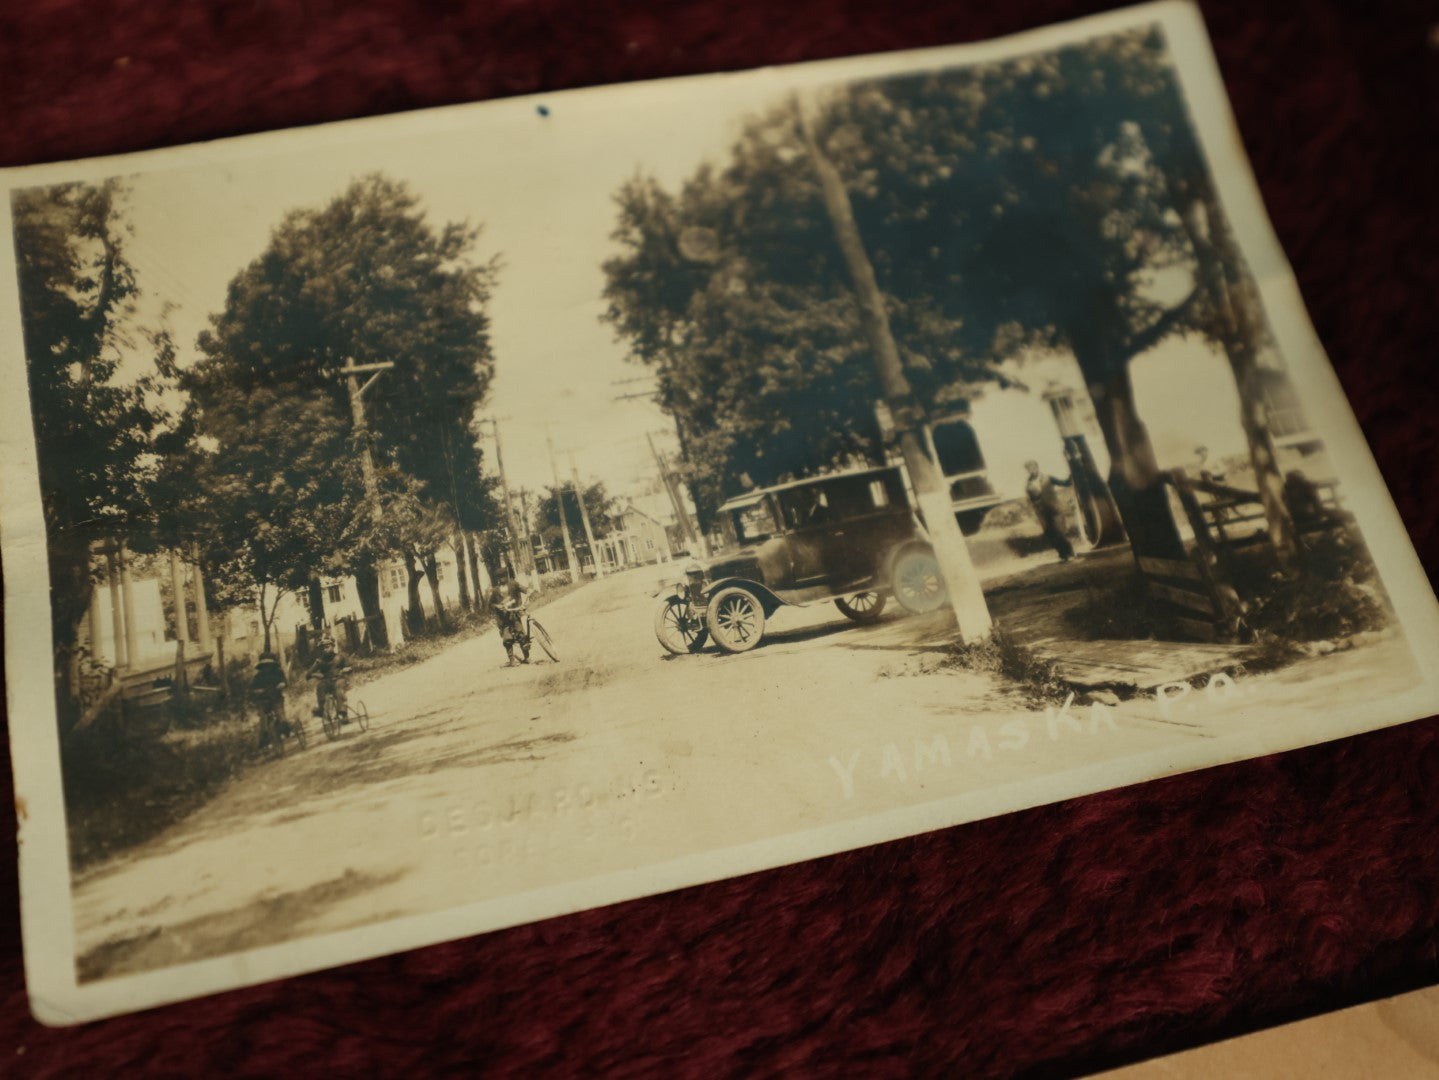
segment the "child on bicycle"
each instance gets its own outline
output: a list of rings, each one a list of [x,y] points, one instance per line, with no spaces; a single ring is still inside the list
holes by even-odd
[[[507,658],[507,667],[516,665],[514,650],[517,645],[521,648],[521,663],[529,664],[529,643],[523,634],[522,623],[522,614],[526,599],[526,590],[512,575],[505,585],[497,584],[491,589],[487,599],[496,621]]]
[[[336,649],[334,638],[326,632],[319,641],[318,653],[308,672],[308,677],[317,679],[315,717],[323,717],[326,698],[331,695],[335,697],[342,723],[347,722],[345,693],[341,678],[347,665]]]
[[[280,726],[282,734],[292,734],[292,728],[285,716],[283,704],[283,692],[287,685],[285,674],[277,656],[268,650],[261,654],[256,663],[250,686],[261,710],[272,709],[280,719]],[[264,737],[268,739],[268,731]]]

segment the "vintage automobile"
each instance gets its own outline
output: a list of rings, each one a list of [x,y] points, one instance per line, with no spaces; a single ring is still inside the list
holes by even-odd
[[[768,620],[782,606],[804,606],[832,600],[842,614],[860,623],[877,620],[891,595],[910,613],[934,611],[947,600],[944,583],[924,529],[911,507],[900,467],[882,467],[828,475],[753,491],[729,500],[717,511],[725,548],[706,563],[690,563],[682,580],[666,590],[654,624],[660,645],[673,654],[697,653],[710,638],[723,652],[741,653],[760,643]]]

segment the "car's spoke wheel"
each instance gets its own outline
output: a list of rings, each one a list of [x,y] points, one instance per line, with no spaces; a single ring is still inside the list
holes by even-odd
[[[721,649],[729,653],[739,653],[754,648],[762,638],[765,622],[765,614],[759,598],[745,588],[734,586],[720,590],[712,597],[706,611],[706,621],[710,636]]]
[[[703,647],[709,635],[703,615],[686,599],[671,597],[656,613],[655,632],[660,645],[675,656],[699,652]]]
[[[896,600],[908,611],[915,614],[932,612],[942,606],[947,600],[947,590],[936,559],[932,552],[924,549],[915,549],[902,553],[895,561],[893,569],[893,584]]]
[[[873,622],[879,618],[885,606],[887,598],[883,593],[872,591],[865,591],[843,598],[837,598],[834,602],[839,611],[847,617],[861,623]]]

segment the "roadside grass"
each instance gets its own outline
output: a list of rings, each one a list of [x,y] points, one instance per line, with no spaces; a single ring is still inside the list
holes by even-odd
[[[133,737],[110,729],[76,732],[62,744],[63,784],[71,869],[76,873],[110,856],[148,840],[207,803],[258,754],[258,723],[251,717],[243,721],[221,715],[204,729],[174,730],[159,738]]]
[[[1057,664],[1019,641],[1001,627],[995,627],[988,639],[980,643],[955,644],[938,666],[942,669],[956,669],[1000,677],[1010,683],[1032,704],[1041,705],[1063,702],[1074,688],[1058,674]]]
[[[152,838],[207,804],[233,779],[260,761],[258,721],[252,709],[240,720],[219,708],[189,716],[159,737],[145,736],[99,722],[91,729],[71,731],[61,744],[62,774],[71,870],[77,873]],[[361,686],[386,672],[422,662],[463,641],[483,634],[494,624],[487,611],[459,612],[448,629],[413,638],[398,650],[351,658],[352,678]],[[288,715],[304,717],[311,740],[323,737],[318,722],[309,714],[314,702],[314,687],[295,672],[287,698]],[[554,585],[532,599],[531,608],[540,608],[583,586],[582,582]]]
[[[1351,638],[1382,631],[1392,624],[1392,609],[1370,558],[1361,545],[1341,534],[1308,538],[1294,575],[1283,575],[1267,548],[1232,556],[1229,566],[1230,581],[1245,604],[1243,621],[1249,632],[1252,660],[1245,663],[1248,670],[1273,670],[1313,652],[1308,645],[1331,643],[1342,648]],[[1162,640],[1169,636],[1164,620],[1155,614],[1142,577],[1136,571],[1109,585],[1086,584],[1084,601],[1065,611],[1062,619],[1076,634],[1091,640]]]
[[[1240,595],[1250,600],[1244,621],[1256,632],[1294,643],[1335,642],[1356,635],[1383,630],[1393,623],[1392,607],[1370,556],[1359,541],[1343,530],[1307,538],[1298,560],[1298,572],[1289,578],[1279,573],[1271,558],[1257,556],[1235,561],[1232,571],[1233,582]]]

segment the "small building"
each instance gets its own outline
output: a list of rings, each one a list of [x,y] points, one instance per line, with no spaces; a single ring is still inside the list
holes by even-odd
[[[630,566],[651,565],[670,562],[674,555],[674,532],[664,521],[640,508],[631,500],[618,512],[611,516],[616,526],[609,535],[597,541],[600,556],[606,569],[619,569]]]

